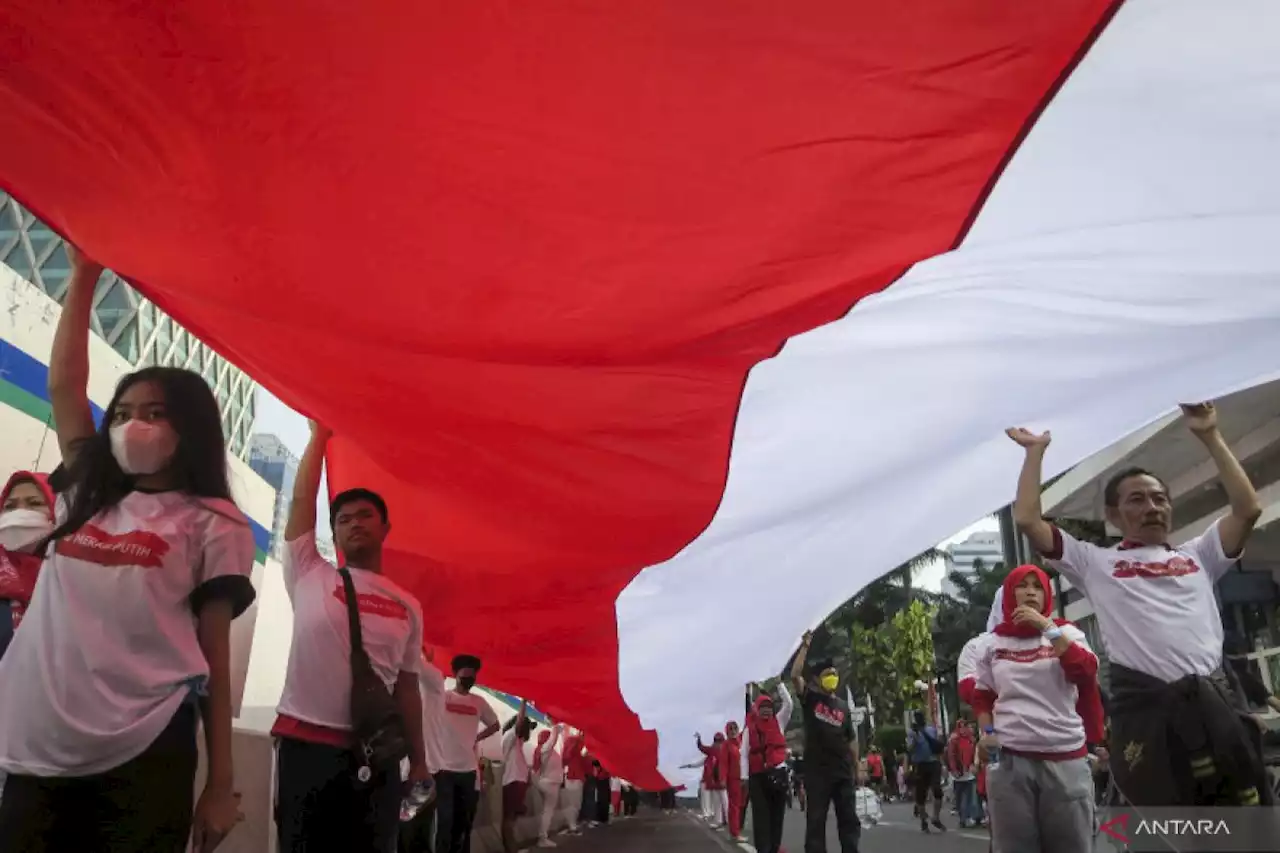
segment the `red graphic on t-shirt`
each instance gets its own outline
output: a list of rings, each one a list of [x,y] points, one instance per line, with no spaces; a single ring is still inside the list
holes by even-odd
[[[1134,560],[1119,560],[1114,563],[1113,576],[1121,579],[1179,577],[1198,573],[1200,569],[1195,560],[1189,557],[1179,555],[1162,562],[1146,562]]]
[[[403,604],[393,599],[370,593],[357,593],[358,609],[360,613],[400,620],[408,620],[409,615],[408,608]],[[345,609],[347,603],[344,585],[339,581],[333,591],[333,596]]]
[[[814,716],[823,722],[835,726],[843,726],[845,714],[842,709],[831,707],[820,701],[814,704],[813,710]]]
[[[121,534],[112,534],[92,524],[86,524],[79,530],[59,540],[55,547],[56,553],[62,556],[104,566],[119,567],[134,566],[144,568],[160,568],[171,546],[161,536],[151,531],[137,530]]]
[[[1057,657],[1055,652],[1051,646],[1041,646],[1035,648],[1019,650],[1015,649],[999,648],[994,651],[995,659],[1009,661],[1015,663],[1032,663],[1044,659]]]
[[[462,703],[457,703],[446,700],[446,710],[450,713],[471,716],[479,716],[479,709],[472,704]]]

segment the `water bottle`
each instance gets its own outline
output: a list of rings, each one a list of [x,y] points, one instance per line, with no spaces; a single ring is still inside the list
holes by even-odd
[[[407,794],[402,800],[400,815],[400,822],[408,822],[413,820],[421,809],[430,801],[434,793],[433,784],[428,780],[415,783]]]
[[[998,746],[988,748],[987,752],[988,762],[987,760],[988,770],[990,770],[998,767],[1000,762],[1001,750]],[[994,735],[994,727],[988,726],[984,728],[984,735]]]

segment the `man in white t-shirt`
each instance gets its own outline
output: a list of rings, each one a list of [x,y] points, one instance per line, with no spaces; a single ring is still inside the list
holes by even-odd
[[[502,835],[504,847],[507,853],[515,853],[518,849],[515,836],[515,822],[525,813],[530,771],[525,749],[533,727],[532,721],[527,717],[527,702],[522,701],[518,715],[508,723],[502,742]]]
[[[1008,435],[1027,451],[1012,514],[1031,544],[1091,600],[1111,663],[1113,775],[1121,792],[1135,805],[1253,804],[1265,797],[1265,785],[1260,785],[1261,761],[1249,745],[1249,732],[1236,714],[1235,699],[1222,670],[1223,625],[1214,595],[1214,585],[1238,559],[1262,510],[1255,489],[1218,430],[1215,407],[1209,403],[1182,407],[1188,427],[1214,460],[1231,509],[1203,534],[1177,546],[1170,543],[1173,511],[1167,487],[1157,476],[1136,467],[1121,471],[1104,488],[1105,518],[1125,536],[1120,544],[1109,549],[1079,541],[1042,517],[1040,498],[1043,460],[1051,436],[1012,428]],[[1201,768],[1193,779],[1192,761]]]
[[[451,663],[456,686],[446,691],[443,676],[433,665],[424,669],[423,686],[426,701],[441,703],[443,710],[436,733],[439,750],[439,764],[435,772],[438,824],[436,853],[469,853],[471,828],[478,799],[479,783],[476,750],[479,743],[499,730],[498,717],[485,699],[472,691],[481,662],[479,658],[466,654],[456,656]]]
[[[383,767],[368,767],[356,754],[351,731],[351,640],[344,574],[317,552],[315,537],[316,501],[329,431],[313,423],[311,440],[299,463],[285,535],[284,580],[294,611],[293,634],[285,681],[273,734],[277,739],[277,824],[280,853],[314,849],[391,850],[398,835],[400,804],[404,789],[399,762]],[[385,502],[374,492],[353,488],[334,497],[330,508],[332,529],[356,594],[364,651],[399,708],[409,743],[409,784],[429,779],[423,734],[419,672],[422,668],[422,613],[417,599],[383,575],[382,546],[390,528]]]

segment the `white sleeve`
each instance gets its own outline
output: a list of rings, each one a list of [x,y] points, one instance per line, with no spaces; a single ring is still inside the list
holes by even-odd
[[[423,658],[419,670],[419,678],[424,694],[443,695],[444,691],[444,676],[434,665]]]
[[[1063,574],[1086,595],[1088,576],[1105,562],[1098,557],[1106,550],[1092,544],[1083,542],[1057,527],[1053,525],[1055,540],[1057,551],[1054,555],[1044,555],[1048,564]]]
[[[981,652],[983,634],[973,638],[964,645],[958,657],[957,676],[957,682],[961,682],[967,679],[976,678],[978,658]]]
[[[317,550],[315,533],[314,529],[290,541],[286,541],[283,557],[283,576],[287,593],[292,604],[297,582],[308,574],[314,571],[336,571],[336,567],[325,559]]]
[[[234,615],[238,616],[246,610],[256,597],[250,580],[255,562],[256,548],[251,528],[241,515],[235,518],[210,512],[201,517],[200,544],[200,561],[196,569],[191,600],[192,609],[198,613],[202,605],[211,598],[230,599]]]
[[[504,734],[501,744],[501,749],[504,762],[508,760],[515,744],[517,740],[514,727]]]
[[[1096,658],[1096,654],[1089,644],[1087,636],[1083,631],[1073,624],[1068,624],[1061,627],[1063,636],[1074,644],[1078,645],[1088,652]]]
[[[780,705],[775,714],[779,722],[780,728],[785,732],[794,711],[794,703],[790,693],[785,684],[779,683],[779,695]]]
[[[1221,519],[1217,519],[1205,533],[1185,544],[1182,548],[1192,554],[1213,581],[1218,581],[1243,555],[1243,551],[1235,557],[1230,557],[1225,553],[1220,534]]]
[[[975,680],[975,688],[997,693],[995,685],[991,662],[991,644],[984,644],[976,658],[974,674]]]
[[[410,632],[405,651],[404,658],[400,667],[400,672],[408,672],[417,673],[421,672],[425,664],[422,651],[423,643],[423,633],[422,628],[423,620],[420,606],[416,600],[410,597],[408,601],[409,607]]]

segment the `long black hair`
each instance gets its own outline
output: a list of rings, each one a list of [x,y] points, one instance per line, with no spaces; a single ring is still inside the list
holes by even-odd
[[[48,544],[75,532],[96,515],[115,506],[133,489],[134,479],[120,468],[112,452],[110,434],[113,415],[123,394],[136,383],[153,382],[163,395],[167,420],[177,436],[176,450],[168,468],[176,475],[177,488],[190,495],[231,500],[224,437],[217,402],[210,387],[199,374],[185,369],[169,367],[148,367],[124,376],[119,382],[96,433],[80,442],[67,472],[69,505],[66,518],[40,546],[42,552]]]

